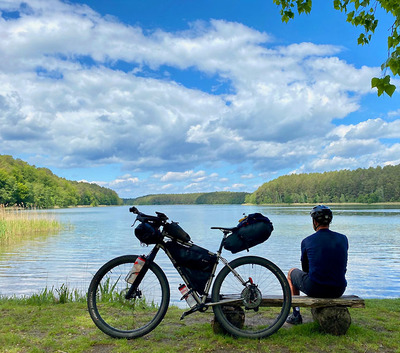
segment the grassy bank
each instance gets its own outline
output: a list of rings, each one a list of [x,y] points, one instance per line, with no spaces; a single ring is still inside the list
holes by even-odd
[[[110,338],[96,328],[90,318],[86,308],[85,298],[63,287],[54,291],[45,291],[38,295],[22,299],[4,298],[0,300],[0,352],[91,352],[95,353],[118,352],[238,352],[319,352],[399,352],[400,330],[398,323],[400,311],[400,299],[384,300],[366,300],[366,309],[351,309],[352,324],[346,335],[337,337],[320,332],[318,325],[314,323],[308,310],[302,310],[306,323],[300,326],[292,327],[286,324],[275,334],[268,338],[261,340],[238,339],[214,333],[210,325],[212,312],[193,314],[180,321],[181,309],[171,307],[162,323],[152,332],[145,337],[129,341]]]
[[[0,243],[7,243],[14,242],[33,235],[54,232],[61,229],[61,224],[56,219],[49,215],[32,210],[27,210],[15,208],[11,208],[11,209],[0,206]]]

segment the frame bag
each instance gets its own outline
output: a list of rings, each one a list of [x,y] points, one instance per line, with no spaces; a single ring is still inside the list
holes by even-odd
[[[274,228],[272,222],[265,216],[260,213],[255,213],[249,215],[244,219],[237,225],[229,236],[225,239],[224,246],[225,249],[235,253],[242,251],[246,249],[247,251],[251,248],[267,240],[270,236]]]
[[[205,294],[204,292],[205,286],[209,278],[217,259],[217,255],[209,252],[208,250],[193,244],[182,244],[172,241],[164,243],[166,248],[175,262],[174,266],[180,269],[183,274],[187,279],[191,288],[195,290],[200,294]]]

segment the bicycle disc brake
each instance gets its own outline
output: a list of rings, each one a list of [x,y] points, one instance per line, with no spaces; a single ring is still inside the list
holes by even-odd
[[[123,290],[122,290],[120,294],[121,296],[127,300],[139,298],[139,299],[142,298],[142,292],[138,289],[135,290],[132,294],[128,296],[128,293],[129,289],[127,288]]]
[[[262,301],[262,294],[261,292],[255,284],[251,284],[246,286],[242,292],[241,297],[245,306],[245,309],[254,309],[256,312]]]

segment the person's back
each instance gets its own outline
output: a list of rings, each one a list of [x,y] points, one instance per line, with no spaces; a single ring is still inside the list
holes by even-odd
[[[345,277],[347,262],[348,241],[345,235],[326,229],[320,229],[315,233],[304,239],[301,244],[302,258],[301,257],[303,271],[309,273],[311,280],[322,285],[334,286],[335,287],[345,288],[347,284]]]
[[[304,239],[301,243],[301,256],[302,270],[293,267],[288,274],[288,279],[292,295],[299,295],[301,291],[310,297],[331,298],[339,297],[344,293],[347,283],[345,276],[347,267],[348,249],[348,241],[345,235],[330,230],[329,227],[333,217],[332,211],[327,206],[319,205],[314,207],[310,213],[313,220],[313,226],[315,233]],[[288,317],[287,322],[293,324],[303,323],[299,307],[293,307],[293,313]]]

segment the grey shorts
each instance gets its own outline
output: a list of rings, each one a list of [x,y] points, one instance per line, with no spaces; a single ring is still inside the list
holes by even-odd
[[[345,288],[326,285],[323,285],[315,282],[310,279],[309,274],[305,272],[298,269],[294,269],[291,273],[290,277],[292,281],[293,286],[308,296],[319,298],[337,298],[341,296],[345,292]]]

